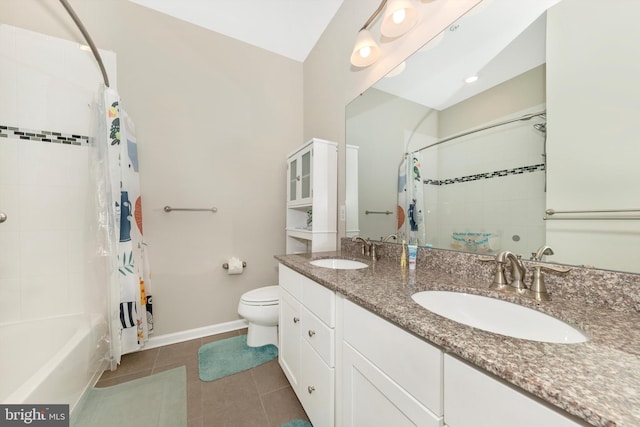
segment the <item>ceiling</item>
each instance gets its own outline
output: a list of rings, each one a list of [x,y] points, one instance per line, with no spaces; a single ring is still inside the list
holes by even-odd
[[[300,62],[304,61],[344,0],[129,0],[129,1],[244,42],[267,50]]]

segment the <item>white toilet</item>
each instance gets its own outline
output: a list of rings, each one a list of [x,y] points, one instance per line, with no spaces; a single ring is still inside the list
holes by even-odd
[[[249,322],[247,340],[248,347],[257,347],[269,344],[278,345],[278,339],[279,294],[279,286],[275,285],[255,289],[247,292],[242,295],[238,306],[238,313]]]

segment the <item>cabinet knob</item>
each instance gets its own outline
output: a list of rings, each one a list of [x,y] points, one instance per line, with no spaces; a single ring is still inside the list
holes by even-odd
[[[296,175],[296,180],[299,181],[300,181],[301,177],[298,175],[297,177]]]
[[[297,323],[301,320],[297,317],[294,317],[293,320],[294,323]]]
[[[313,337],[314,336],[316,332],[312,330],[309,330],[308,333],[309,337]]]
[[[308,386],[308,392],[309,394],[313,393],[314,390],[315,392],[315,387],[313,386]]]

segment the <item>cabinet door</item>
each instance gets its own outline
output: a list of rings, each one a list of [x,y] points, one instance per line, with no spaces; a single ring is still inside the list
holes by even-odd
[[[302,152],[300,158],[300,196],[299,198],[301,203],[311,203],[312,189],[312,158],[313,152],[311,148],[307,150]]]
[[[298,199],[299,185],[299,174],[298,170],[300,162],[298,157],[291,158],[288,163],[288,176],[287,195],[287,199],[288,203],[294,202]]]
[[[300,369],[300,324],[300,303],[281,287],[279,290],[280,294],[279,337],[279,353],[278,355],[279,363],[293,388],[295,390],[299,381]]]
[[[301,363],[302,369],[300,375],[300,379],[297,390],[297,394],[301,403],[311,422],[314,427],[330,427],[334,426],[334,412],[335,386],[334,369],[328,367],[307,341],[301,339],[300,348]]]
[[[571,419],[569,415],[538,400],[453,357],[445,354],[444,361],[444,416],[448,427],[545,427],[549,426],[558,427],[575,427],[587,425],[581,421]]]
[[[434,415],[414,398],[348,344],[344,342],[343,347],[342,386],[343,394],[342,419],[344,427],[442,427],[442,418]]]

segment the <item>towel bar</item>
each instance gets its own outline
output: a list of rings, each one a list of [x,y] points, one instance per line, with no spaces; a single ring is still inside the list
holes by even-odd
[[[218,211],[216,207],[208,208],[174,208],[170,206],[166,206],[162,209],[166,212],[179,211],[209,211],[214,213]]]

